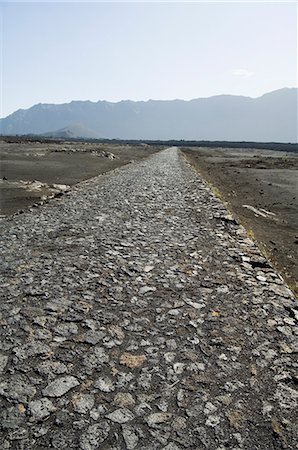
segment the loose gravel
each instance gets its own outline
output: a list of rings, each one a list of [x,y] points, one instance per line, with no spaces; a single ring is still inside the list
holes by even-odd
[[[106,450],[135,449],[154,450],[297,449],[298,435],[297,304],[290,291],[252,241],[176,148],[169,148],[142,161],[81,183],[60,198],[40,207],[2,221],[2,297],[0,309],[1,332],[0,355],[0,448],[29,450],[56,449]]]

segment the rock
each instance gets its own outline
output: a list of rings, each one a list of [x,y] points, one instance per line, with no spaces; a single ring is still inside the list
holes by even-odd
[[[10,406],[6,409],[2,408],[0,410],[0,416],[1,430],[4,432],[15,429],[22,426],[24,422],[24,418],[26,414],[26,409],[24,405],[22,404],[18,404],[20,405]]]
[[[173,352],[165,352],[163,356],[166,362],[167,363],[171,363],[175,360],[176,354]]]
[[[285,285],[279,285],[271,283],[268,288],[269,290],[279,296],[287,298],[291,297],[292,294],[291,293],[290,289]]]
[[[27,359],[27,358],[49,353],[51,349],[48,345],[42,342],[38,341],[33,341],[18,347],[14,348],[13,351],[18,358],[21,359]]]
[[[181,447],[178,446],[174,443],[169,443],[164,447],[163,446],[162,450],[181,450]]]
[[[274,350],[272,349],[268,349],[265,353],[264,351],[264,356],[266,360],[271,360],[279,354]]]
[[[121,389],[126,388],[129,384],[134,378],[134,376],[131,372],[129,373],[120,372],[118,375],[117,387]]]
[[[157,407],[163,412],[167,412],[168,408],[168,403],[164,400],[160,399],[156,404]]]
[[[229,421],[231,426],[237,429],[241,428],[244,418],[243,414],[239,411],[235,410],[236,411],[230,411],[227,415]]]
[[[89,412],[93,407],[95,403],[94,395],[90,394],[77,393],[72,397],[72,401],[74,409],[74,411],[80,414],[85,414]]]
[[[95,345],[100,342],[105,335],[104,333],[90,330],[91,331],[86,332],[83,337],[82,340],[84,342],[91,343],[89,344]]]
[[[140,288],[139,291],[140,294],[143,295],[149,292],[153,292],[157,290],[155,289],[157,288],[148,286],[144,286]]]
[[[137,433],[135,431],[134,427],[127,425],[122,425],[122,432],[124,441],[128,450],[132,450],[136,448],[137,448],[139,440]]]
[[[0,373],[3,373],[8,361],[8,356],[1,354],[0,355]]]
[[[175,417],[172,423],[172,428],[176,431],[182,430],[186,428],[187,426],[187,422],[186,418],[180,416],[176,416],[178,417]]]
[[[207,402],[205,405],[204,410],[204,414],[208,415],[212,414],[216,411],[217,407],[210,402]]]
[[[121,341],[123,341],[125,337],[125,334],[120,326],[116,325],[112,325],[109,327],[109,331],[113,338],[114,337],[115,337]]]
[[[92,373],[95,370],[100,370],[103,365],[109,361],[109,355],[108,355],[103,347],[96,347],[87,352],[83,357],[83,364],[87,370],[88,373]]]
[[[277,326],[277,329],[278,331],[286,336],[291,336],[292,334],[292,330],[290,326]]]
[[[120,364],[121,364],[133,369],[137,368],[143,365],[146,360],[147,359],[145,355],[133,355],[127,352],[126,352],[122,354],[120,358]]]
[[[278,400],[280,407],[287,409],[296,409],[298,406],[298,391],[284,384],[280,383],[277,388],[276,392],[275,393],[275,398]]]
[[[167,412],[166,413],[162,412],[163,413],[154,413],[150,415],[146,418],[146,421],[149,426],[149,427],[153,427],[157,425],[168,421],[172,418],[172,414]]]
[[[150,373],[142,372],[144,373],[141,373],[138,379],[138,386],[145,390],[149,390],[151,386],[151,382],[152,376]]]
[[[45,375],[53,374],[58,375],[65,373],[68,371],[67,366],[59,361],[51,361],[47,360],[38,365],[37,369],[38,373]]]
[[[151,405],[146,402],[141,402],[141,403],[137,405],[134,409],[135,412],[137,416],[143,416],[147,414],[148,414],[148,412],[152,410]]]
[[[51,187],[56,190],[64,192],[68,191],[70,188],[70,186],[69,185],[61,184],[52,184]]]
[[[134,419],[134,416],[132,412],[126,408],[120,408],[105,416],[107,418],[113,422],[120,423],[118,424],[123,424]]]
[[[54,448],[58,450],[67,449],[73,447],[74,443],[74,438],[70,431],[65,429],[63,430],[53,430],[51,433],[50,444],[50,448]]]
[[[101,377],[103,378],[98,378],[94,385],[95,388],[98,389],[103,392],[107,392],[106,393],[114,391],[115,387],[112,381],[107,377]]]
[[[257,275],[256,278],[258,280],[262,282],[266,282],[267,281],[266,277],[265,277],[261,275]]]
[[[178,362],[173,364],[173,369],[176,374],[181,374],[184,370],[186,365],[187,364]]]
[[[284,342],[280,342],[280,347],[281,353],[284,353],[289,354],[293,353],[293,349]]]
[[[49,416],[50,414],[56,410],[56,408],[51,401],[47,398],[41,398],[41,399],[29,402],[28,406],[29,408],[30,413],[33,419],[38,421],[44,419],[44,418]]]
[[[190,306],[191,306],[196,309],[199,310],[205,307],[207,305],[203,302],[195,302],[187,298],[184,298],[185,303],[189,305]]]
[[[30,399],[36,394],[36,388],[31,384],[24,380],[24,378],[19,376],[14,376],[16,377],[11,377],[9,381],[5,381],[0,384],[0,396],[2,396],[9,400],[16,400],[21,403],[26,403]]]
[[[43,393],[45,396],[54,397],[61,397],[71,389],[79,385],[80,384],[76,378],[72,376],[64,376],[66,377],[61,377],[56,379],[52,382],[44,389],[43,388]]]
[[[63,323],[58,325],[55,329],[56,332],[64,337],[68,338],[72,336],[73,335],[78,333],[78,327],[75,323],[71,322],[66,322],[68,323]]]
[[[166,343],[167,347],[171,350],[176,350],[178,346],[177,345],[176,341],[174,339],[170,339],[166,341]]]
[[[116,159],[116,157],[113,153],[109,152],[103,151],[100,153],[100,156],[105,157],[111,160]]]
[[[90,411],[90,416],[93,420],[97,421],[101,415],[104,415],[107,411],[107,407],[105,405],[101,404],[94,408]]]
[[[116,394],[114,398],[114,404],[121,407],[128,407],[133,406],[135,405],[135,401],[133,397],[130,393],[120,392]]]
[[[107,421],[102,420],[97,424],[89,426],[86,432],[81,436],[80,441],[80,449],[85,450],[96,450],[99,448],[99,444],[102,444],[108,437],[110,431],[110,427]]]
[[[209,415],[206,421],[206,425],[210,427],[214,428],[218,426],[220,422],[220,417],[215,415]]]
[[[27,429],[22,427],[21,427],[17,429],[12,431],[9,433],[8,438],[13,441],[16,440],[23,440],[27,438],[29,433]]]

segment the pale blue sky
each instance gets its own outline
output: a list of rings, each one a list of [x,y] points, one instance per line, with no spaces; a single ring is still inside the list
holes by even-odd
[[[68,3],[28,3],[2,2],[0,6],[2,19],[2,100],[0,116],[5,116],[20,108],[27,108],[36,103],[62,103],[74,100],[104,100],[117,101],[123,99],[139,100],[180,98],[187,99],[222,94],[237,94],[255,97],[279,88],[297,86],[297,4],[284,2],[266,3],[245,2],[229,3]]]

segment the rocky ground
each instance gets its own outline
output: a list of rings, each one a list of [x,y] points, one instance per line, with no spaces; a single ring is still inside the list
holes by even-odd
[[[0,215],[10,215],[20,210],[24,210],[35,206],[61,194],[77,183],[121,166],[141,159],[159,150],[159,146],[150,146],[143,144],[128,145],[120,144],[107,144],[99,142],[59,141],[30,139],[23,137],[0,137],[0,146],[1,173],[0,182]]]
[[[219,148],[202,148],[185,149],[187,157],[205,179],[212,184],[216,191],[228,204],[229,208],[258,242],[263,251],[281,273],[298,298],[298,181],[298,153],[268,150]]]
[[[297,303],[280,277],[262,256],[254,243],[177,150],[172,148],[151,156],[147,159],[79,184],[63,196],[33,210],[2,220],[3,282],[1,307],[0,390],[1,405],[0,410],[1,449],[39,450],[44,449],[118,450],[123,449],[165,450],[202,449],[214,450],[297,449],[298,436]]]

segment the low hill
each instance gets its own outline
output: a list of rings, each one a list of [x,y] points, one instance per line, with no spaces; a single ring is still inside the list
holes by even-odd
[[[55,131],[45,133],[41,133],[42,136],[51,138],[60,139],[86,138],[91,139],[100,139],[101,137],[98,133],[80,124],[74,124]]]

